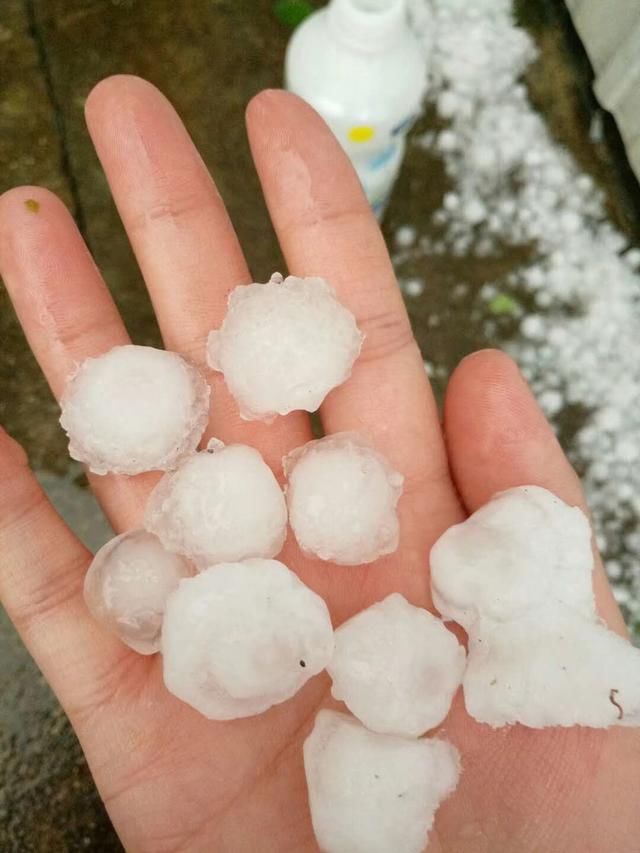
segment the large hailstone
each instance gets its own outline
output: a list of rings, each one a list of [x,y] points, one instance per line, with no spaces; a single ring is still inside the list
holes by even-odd
[[[371,562],[396,550],[399,542],[399,525],[396,506],[402,492],[403,478],[360,434],[344,432],[332,435],[297,448],[283,460],[288,482],[286,491],[290,522],[298,543],[302,549],[322,559],[344,565],[357,565]]]
[[[180,580],[194,574],[188,561],[177,555],[166,551],[154,535],[144,530],[134,530],[118,536],[106,543],[96,554],[85,576],[84,595],[87,606],[94,618],[120,638],[124,643],[137,652],[144,655],[154,654],[160,647],[160,636],[167,597],[176,589]]]
[[[133,475],[152,470],[169,470],[185,455],[195,450],[207,424],[209,408],[209,387],[200,372],[183,357],[175,353],[143,346],[126,345],[115,347],[102,356],[86,359],[71,378],[61,401],[62,414],[59,421],[69,437],[69,453],[75,459],[87,464],[91,471],[98,474],[112,473]]]
[[[253,557],[271,558],[280,552],[286,536],[287,513],[284,495],[274,475],[257,450],[245,445],[225,445],[213,439],[206,450],[186,457],[175,471],[165,474],[150,495],[145,514],[145,527],[156,534],[166,548],[189,557],[201,566]]]
[[[462,681],[466,659],[464,650],[442,622],[424,609],[411,605],[401,594],[395,593],[348,620],[335,633],[335,652],[327,669],[333,681],[332,694],[336,699],[343,700],[353,714],[368,728],[374,731],[408,737],[417,737],[440,724],[448,712],[454,695]]]
[[[283,564],[273,560],[254,559],[239,563],[222,563],[182,582],[167,602],[162,637],[165,685],[169,691],[210,719],[225,720],[256,715],[291,697],[313,676],[325,668],[333,650],[333,631],[327,606],[319,596],[308,588]]]
[[[431,572],[434,601],[443,616],[461,623],[469,635],[468,663],[463,682],[466,707],[472,716],[495,727],[518,722],[531,727],[583,725],[587,726],[640,725],[640,650],[606,628],[597,615],[592,586],[593,557],[589,522],[579,508],[569,506],[541,487],[523,486],[499,494],[466,521],[447,530],[431,550]]]
[[[437,808],[456,788],[460,770],[458,751],[446,741],[437,739],[415,740],[370,732],[354,719],[338,712],[323,710],[317,716],[313,730],[304,744],[304,761],[313,827],[319,846],[324,853],[423,853]]]
[[[211,368],[223,373],[227,385],[237,402],[243,419],[268,419],[297,410],[316,411],[329,391],[346,381],[361,350],[363,338],[350,311],[339,303],[331,286],[321,278],[282,277],[277,272],[266,285],[257,283],[235,287],[229,297],[227,314],[221,328],[210,332],[207,347],[208,361]]]

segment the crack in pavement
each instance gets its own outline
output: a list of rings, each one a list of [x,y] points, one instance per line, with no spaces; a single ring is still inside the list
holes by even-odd
[[[57,94],[46,46],[44,35],[39,25],[36,7],[36,0],[24,0],[24,7],[28,28],[28,32],[35,45],[39,64],[52,110],[60,144],[60,168],[67,182],[73,205],[72,213],[79,230],[87,244],[86,219],[80,197],[78,181],[74,171],[68,146],[68,136],[66,123],[62,107]]]

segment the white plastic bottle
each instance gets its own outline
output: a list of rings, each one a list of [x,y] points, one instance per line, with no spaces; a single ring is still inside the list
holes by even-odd
[[[307,101],[323,116],[353,162],[367,196],[378,217],[382,216],[404,155],[407,133],[420,110],[426,75],[424,55],[409,25],[405,0],[331,0],[328,6],[311,15],[295,30],[287,50],[285,73],[287,88]]]

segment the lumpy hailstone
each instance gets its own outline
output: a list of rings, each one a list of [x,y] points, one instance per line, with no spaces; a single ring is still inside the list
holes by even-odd
[[[159,651],[161,629],[167,596],[177,587],[180,580],[193,574],[192,566],[180,556],[167,552],[155,536],[144,530],[134,530],[116,537],[103,546],[96,554],[85,577],[84,590],[85,601],[94,618],[115,634],[128,646],[141,654],[148,655]]]
[[[401,594],[395,593],[348,620],[335,633],[335,652],[327,669],[333,681],[332,694],[336,699],[343,700],[349,709],[368,728],[374,731],[408,737],[417,737],[440,724],[448,712],[454,695],[461,683],[465,665],[465,653],[455,637],[441,621],[424,609],[411,605]]]
[[[316,411],[330,390],[347,380],[361,347],[363,338],[351,313],[339,303],[331,286],[323,278],[299,278],[290,276],[283,280],[277,272],[266,285],[257,283],[236,287],[229,296],[228,312],[221,328],[210,333],[207,348],[209,365],[224,374],[225,382],[238,403],[242,417],[249,419],[268,419],[297,410]]]
[[[244,445],[225,445],[213,439],[206,450],[187,457],[174,472],[165,474],[150,495],[145,514],[145,527],[157,535],[166,548],[192,558],[199,566],[254,557],[271,558],[281,550],[286,534],[287,514],[284,496],[271,470],[255,448]]]
[[[432,548],[431,565],[434,600],[442,615],[463,625],[469,635],[469,656],[463,683],[466,707],[474,718],[495,727],[518,722],[531,727],[583,725],[587,726],[640,725],[640,651],[605,626],[597,616],[592,586],[593,557],[589,522],[578,507],[569,506],[545,489],[526,485],[499,494],[466,521],[449,529]]]
[[[225,720],[256,715],[291,697],[313,676],[325,668],[333,649],[333,632],[328,610],[323,600],[308,588],[285,566],[277,561],[256,559],[238,563],[220,564],[182,582],[168,600],[162,635],[164,678],[168,690],[210,719]]]
[[[169,470],[184,456],[196,448],[207,423],[209,407],[209,388],[204,378],[194,366],[178,354],[149,347],[128,345],[115,347],[100,357],[86,359],[71,378],[61,401],[62,412],[60,422],[69,436],[69,453],[75,459],[87,464],[92,472],[102,474],[109,472],[132,475],[151,470]]]
[[[355,433],[338,433],[297,448],[283,460],[288,482],[286,491],[291,526],[302,549],[323,559],[344,565],[357,565],[371,562],[398,549],[399,525],[396,506],[402,492],[403,478],[363,437]]]
[[[413,740],[370,732],[354,719],[338,712],[323,710],[317,716],[313,731],[304,743],[304,760],[313,826],[319,846],[324,853],[389,853],[396,850],[405,853],[423,853],[438,806],[456,788],[460,770],[459,757],[456,749],[446,741],[435,739]]]

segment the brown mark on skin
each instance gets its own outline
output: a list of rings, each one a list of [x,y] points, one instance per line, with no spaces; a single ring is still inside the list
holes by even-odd
[[[623,708],[615,698],[619,691],[618,689],[611,689],[609,696],[609,700],[618,710],[618,719],[622,720],[624,716]]]
[[[37,214],[40,209],[40,204],[36,199],[29,198],[24,201],[24,205],[27,210],[32,213]]]

